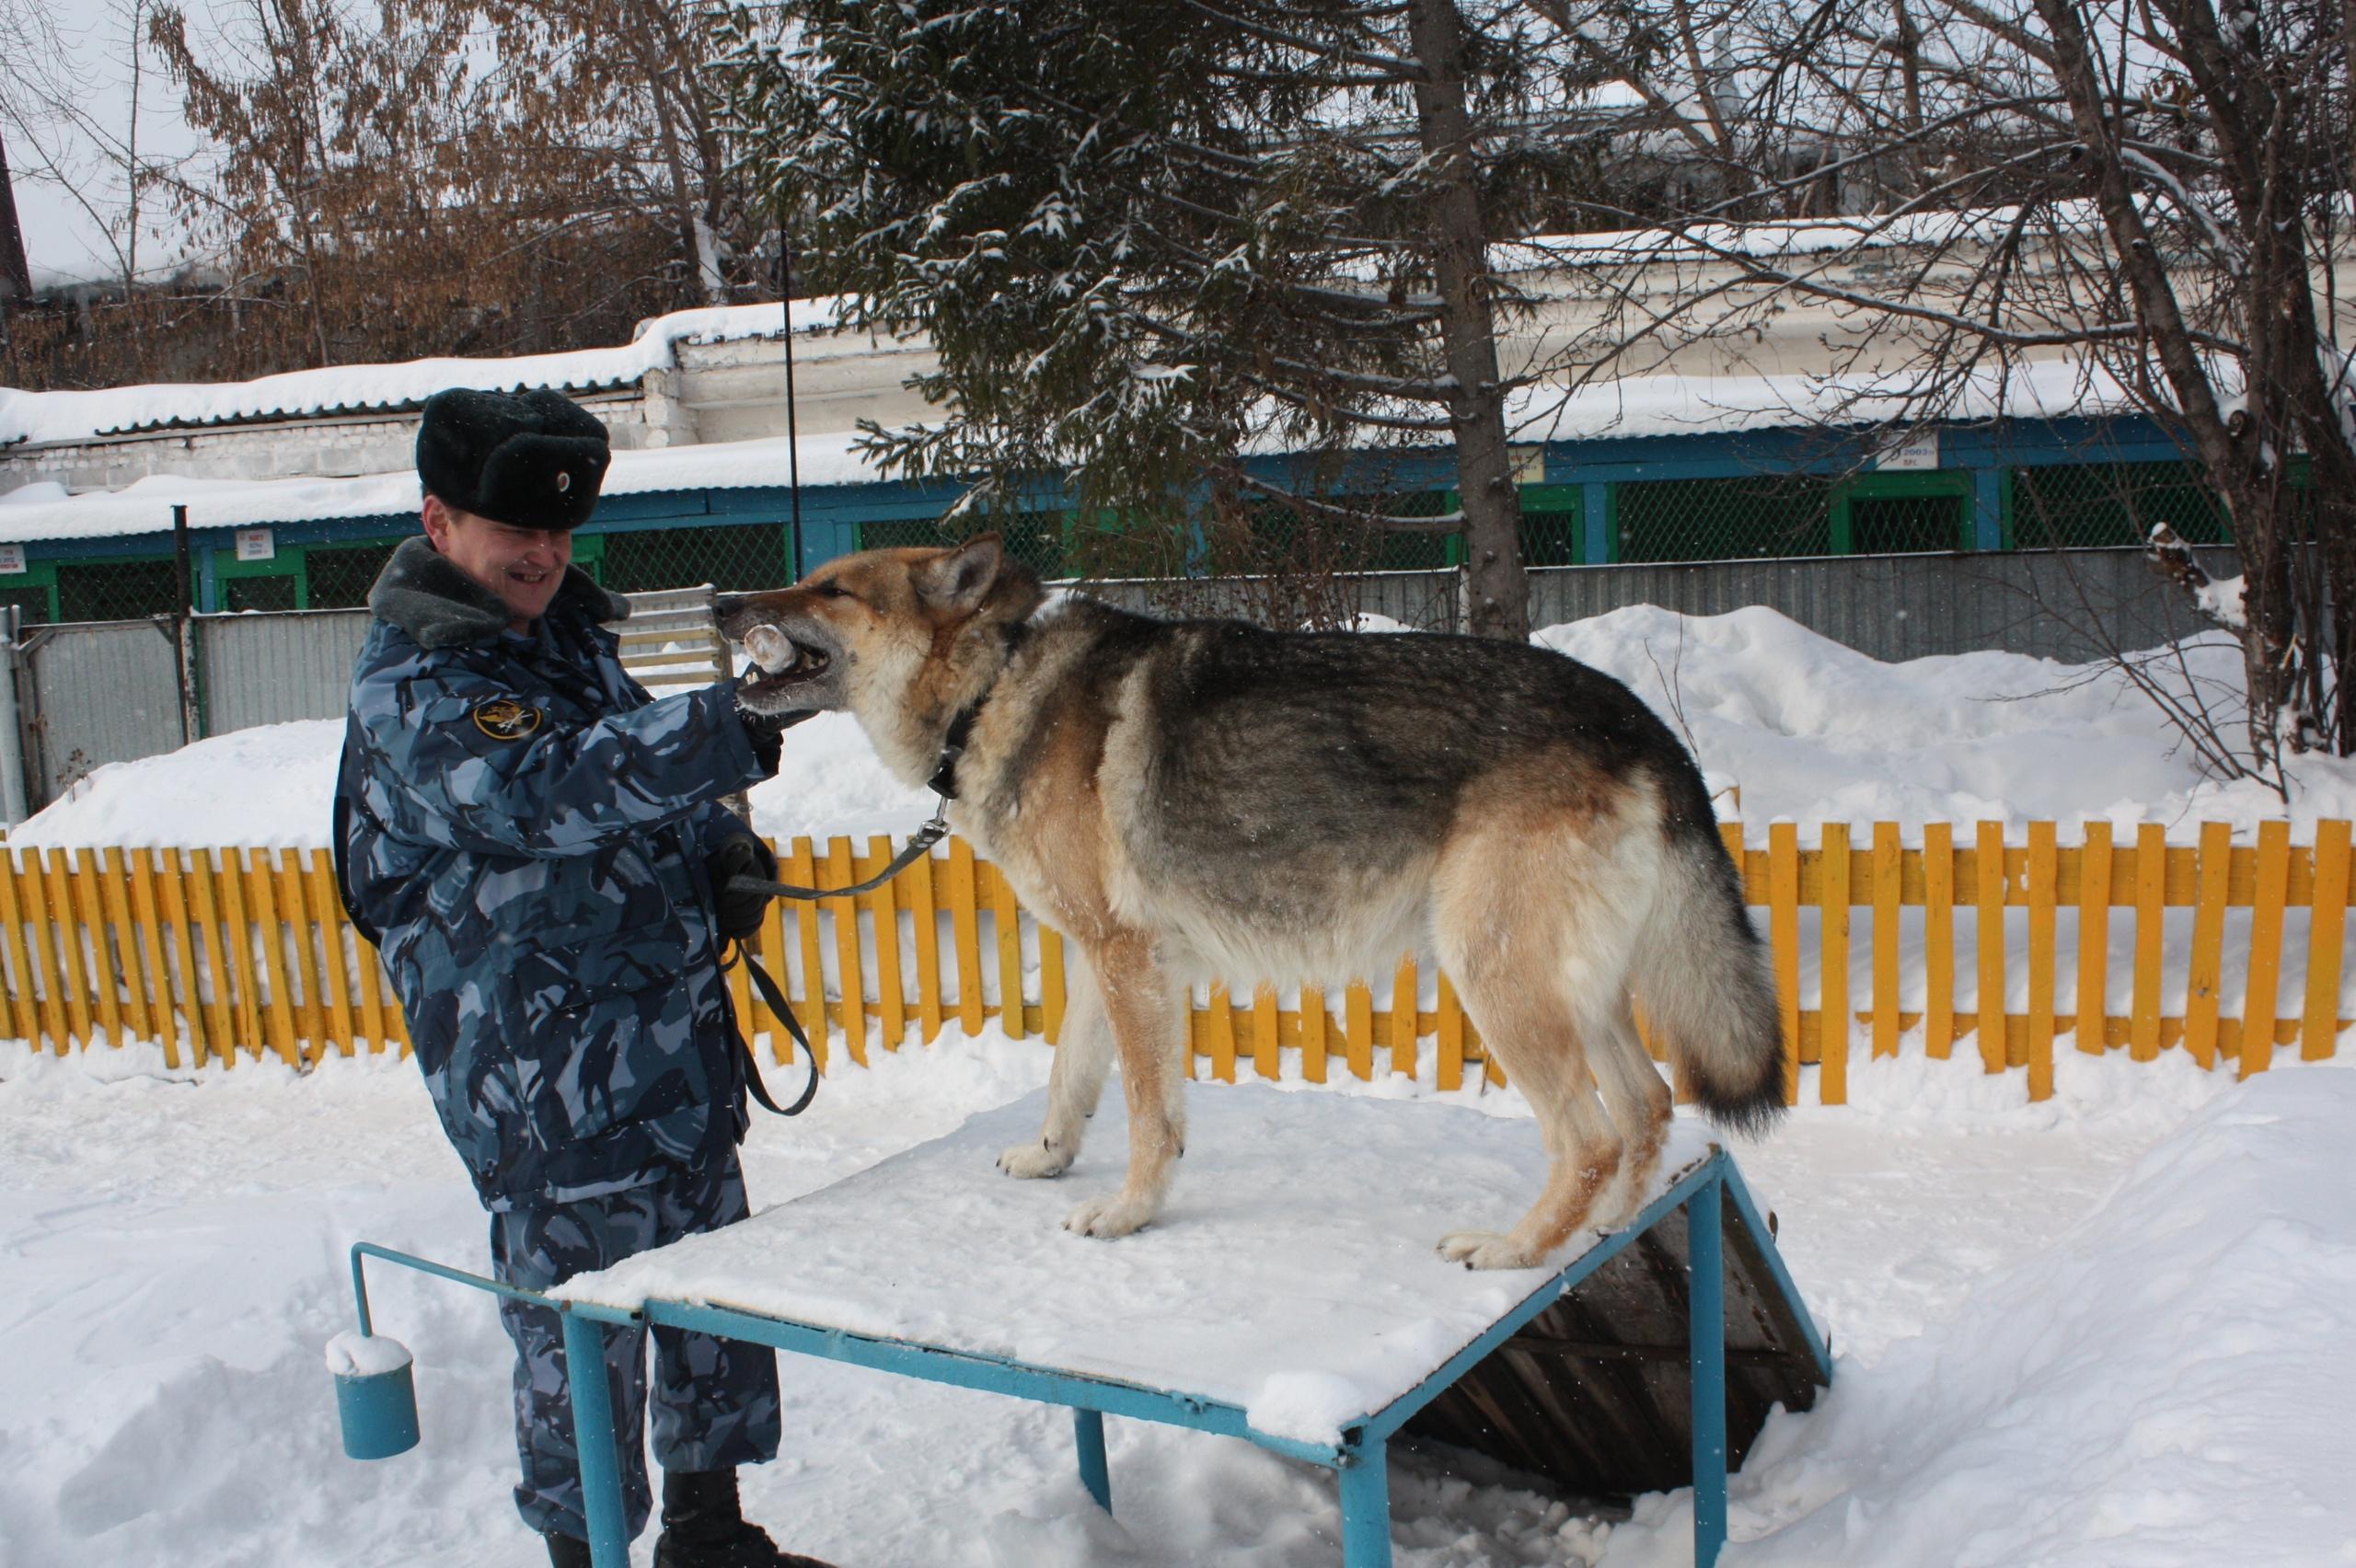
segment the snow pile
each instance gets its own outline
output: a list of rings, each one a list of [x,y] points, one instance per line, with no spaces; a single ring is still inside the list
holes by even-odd
[[[1756,838],[1770,821],[1900,823],[1912,840],[1923,822],[2002,821],[2015,843],[2027,821],[2057,821],[2065,843],[2086,820],[2165,824],[2172,842],[2193,842],[2202,821],[2228,821],[2241,833],[2286,811],[2263,785],[2210,779],[2152,702],[2114,665],[2074,665],[1993,651],[1886,663],[1814,633],[1764,606],[1695,617],[1644,605],[1544,630],[1534,640],[1620,677],[1692,744],[1712,783],[1741,786],[1740,816]],[[2150,658],[2146,673],[2169,689],[2229,709],[2241,687],[2239,647],[2219,633]],[[2302,838],[2318,818],[2356,816],[2356,762],[2315,756],[2296,760],[2289,817]]]
[[[389,1374],[413,1365],[413,1357],[408,1347],[397,1340],[386,1336],[364,1334],[348,1330],[332,1337],[324,1347],[324,1360],[330,1375],[340,1378],[369,1378]]]
[[[1737,1484],[1727,1564],[1941,1563],[2317,1562],[2356,1559],[2356,1524],[2348,1508],[2344,1435],[2356,1395],[2356,1074],[2326,1069],[2269,1074],[2222,1096],[2137,1160],[2108,1199],[2055,1241],[1974,1288],[1952,1317],[1865,1366],[1842,1365],[1832,1395],[1811,1416],[1774,1418]],[[1686,1548],[1689,1504],[1655,1498],[1611,1544],[1609,1564],[1672,1562]]]
[[[2201,821],[2228,821],[2242,834],[2285,809],[2263,786],[2209,779],[2154,705],[2118,671],[1992,651],[1884,664],[1762,607],[1703,617],[1637,605],[1540,632],[1535,640],[1622,678],[1692,744],[1714,786],[1740,786],[1739,816],[1755,841],[1772,822],[1899,822],[1912,842],[1925,822],[2002,821],[2016,842],[2027,821],[2054,820],[2071,843],[2085,820],[2164,824],[2173,842],[2194,841]],[[237,732],[156,757],[107,767],[10,836],[15,844],[325,844],[340,723],[315,721]],[[932,813],[933,796],[893,778],[848,715],[825,714],[788,732],[780,776],[751,792],[757,827],[775,836],[909,833]],[[2356,817],[2356,762],[2314,757],[2296,761],[2289,817],[2303,840],[2318,818]],[[2220,633],[2152,664],[2154,677],[2217,699],[2239,687],[2239,651]],[[1365,630],[1398,629],[1369,617]]]
[[[2246,580],[2243,575],[2225,579],[2214,580],[2200,585],[2194,595],[2198,607],[2212,619],[2238,632],[2247,627]]]
[[[97,768],[63,797],[8,833],[8,844],[19,847],[59,846],[316,847],[330,843],[332,801],[345,722],[340,719],[251,727],[191,744],[174,752]]]

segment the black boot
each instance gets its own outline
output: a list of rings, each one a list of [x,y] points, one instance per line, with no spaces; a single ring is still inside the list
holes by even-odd
[[[654,1568],[832,1568],[818,1560],[780,1551],[765,1531],[743,1519],[735,1470],[727,1469],[701,1472],[666,1471],[664,1476],[662,1534],[657,1540]]]
[[[589,1544],[583,1539],[551,1530],[546,1537],[552,1568],[592,1568],[593,1560]]]

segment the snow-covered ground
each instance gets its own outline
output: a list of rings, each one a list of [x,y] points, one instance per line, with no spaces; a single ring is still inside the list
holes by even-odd
[[[2171,1052],[2155,1065],[2059,1053],[2056,1098],[2031,1107],[2019,1074],[1983,1078],[1971,1052],[1933,1064],[1910,1037],[1898,1061],[1853,1060],[1849,1107],[1804,1109],[1739,1159],[1837,1355],[1837,1384],[1813,1412],[1775,1417],[1735,1487],[1729,1564],[2316,1564],[2356,1562],[2356,1515],[2341,1476],[2356,1387],[2356,1073],[2290,1064],[2239,1087]],[[271,1061],[168,1073],[148,1047],[55,1058],[0,1042],[0,1562],[5,1568],[479,1564],[516,1568],[543,1560],[513,1517],[505,1341],[479,1295],[386,1271],[373,1289],[382,1326],[415,1349],[425,1441],[410,1456],[367,1467],[341,1457],[321,1347],[351,1321],[344,1248],[363,1237],[480,1269],[487,1228],[409,1063],[332,1058],[300,1078]],[[1680,712],[1714,776],[1741,785],[1744,819],[2163,821],[2180,838],[2203,816],[2246,824],[2281,808],[2246,789],[2205,783],[2137,698],[2099,675],[1996,654],[1879,666],[1757,610],[1703,621],[1637,609],[1542,635]],[[1324,1568],[1339,1556],[1331,1477],[1229,1439],[1112,1421],[1113,1518],[1086,1502],[1062,1412],[788,1357],[788,1457],[746,1479],[748,1506],[789,1542],[855,1568]],[[250,732],[99,773],[12,843],[323,843],[336,725]],[[833,1076],[808,1116],[758,1124],[745,1155],[756,1205],[814,1191],[1037,1089],[1049,1065],[1042,1045],[952,1032]],[[1593,1520],[1456,1454],[1404,1455],[1392,1478],[1401,1568],[1654,1567],[1688,1561],[1689,1500],[1650,1496],[1622,1521]],[[790,734],[786,775],[756,794],[763,828],[777,834],[905,830],[930,801],[885,779],[843,720],[821,719]],[[2307,768],[2292,818],[2356,814],[2356,788],[2339,764]],[[1305,1091],[1393,1099],[1438,1092],[1392,1079]],[[1315,1150],[1267,1149],[1271,1187],[1315,1165]],[[1515,1094],[1445,1096],[1502,1117],[1527,1113]]]
[[[1739,1159],[1780,1222],[1783,1251],[1838,1355],[1836,1386],[1811,1414],[1776,1417],[1734,1490],[1732,1564],[2333,1563],[2356,1551],[2343,1478],[2348,1410],[2356,1407],[2355,1074],[2331,1067],[2281,1070],[2235,1089],[2222,1077],[2063,1056],[2058,1100],[2033,1108],[1967,1061],[1859,1064],[1852,1108],[1804,1110]],[[144,1050],[60,1059],[0,1047],[0,1562],[156,1568],[529,1564],[541,1559],[512,1516],[505,1342],[483,1297],[385,1269],[372,1286],[380,1324],[415,1349],[424,1442],[404,1458],[366,1466],[341,1458],[321,1347],[351,1321],[343,1248],[361,1237],[483,1269],[486,1228],[409,1064],[331,1059],[303,1079],[271,1063],[169,1074]],[[747,1505],[797,1545],[855,1568],[1067,1568],[1190,1564],[1324,1568],[1338,1560],[1332,1479],[1232,1440],[1115,1420],[1109,1424],[1115,1516],[1094,1512],[1077,1480],[1061,1412],[787,1357],[788,1457],[746,1477]],[[1037,1043],[950,1035],[831,1078],[808,1116],[757,1124],[745,1159],[764,1206],[847,1175],[1042,1084],[1049,1057]],[[1687,1498],[1640,1499],[1632,1520],[1602,1524],[1438,1451],[1406,1455],[1394,1472],[1394,1534],[1402,1568],[1591,1563],[1651,1568],[1687,1561]],[[1269,1148],[1271,1182],[1315,1162],[1315,1151]],[[1515,1096],[1491,1093],[1483,1108],[1519,1115]]]

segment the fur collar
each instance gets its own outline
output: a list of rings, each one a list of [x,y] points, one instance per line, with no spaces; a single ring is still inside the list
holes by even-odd
[[[431,650],[490,642],[509,626],[510,614],[498,596],[473,581],[437,551],[423,536],[414,536],[400,544],[373,586],[367,603],[372,615],[396,625],[421,647]],[[568,566],[550,611],[571,605],[594,623],[627,618],[630,609],[627,601],[605,590],[577,566]]]

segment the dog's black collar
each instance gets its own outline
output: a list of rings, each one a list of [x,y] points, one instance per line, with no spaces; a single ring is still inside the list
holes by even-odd
[[[988,693],[987,688],[982,696],[961,709],[953,720],[938,758],[936,769],[929,781],[929,787],[944,801],[956,799],[958,794],[955,776],[957,763],[964,749],[972,728],[987,698]]]
[[[956,767],[969,739],[973,728],[994,690],[998,679],[994,674],[991,683],[953,717],[929,785],[944,801],[957,799]],[[1014,622],[1004,628],[1006,661],[1010,663],[1027,635],[1027,622]]]

